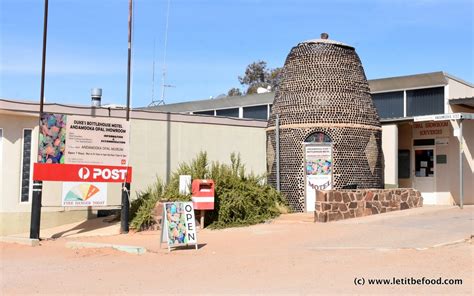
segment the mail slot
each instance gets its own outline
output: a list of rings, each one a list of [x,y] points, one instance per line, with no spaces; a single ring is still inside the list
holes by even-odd
[[[200,210],[214,210],[214,181],[209,179],[195,179],[192,183],[192,199],[195,209]]]

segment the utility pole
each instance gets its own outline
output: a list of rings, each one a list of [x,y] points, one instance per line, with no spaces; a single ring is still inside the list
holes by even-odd
[[[40,239],[40,230],[42,194],[42,181],[33,181],[33,191],[31,211],[30,234],[30,239]],[[40,93],[40,105],[39,118],[38,122],[39,126],[38,132],[40,132],[40,122],[43,114],[44,102],[44,95],[45,73],[46,56],[47,34],[48,12],[48,0],[45,0],[44,13],[43,39],[42,56],[41,80]]]
[[[130,119],[130,102],[131,80],[131,60],[132,40],[133,4],[133,0],[129,0],[129,6],[128,29],[128,53],[127,76],[127,96],[126,117],[127,123]],[[125,234],[129,232],[129,210],[130,206],[129,197],[130,187],[130,183],[124,182],[122,188],[122,196],[121,219],[121,233]]]

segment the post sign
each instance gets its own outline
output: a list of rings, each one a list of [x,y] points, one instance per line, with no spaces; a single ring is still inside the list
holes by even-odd
[[[112,166],[86,165],[78,164],[53,164],[35,163],[33,175],[33,180],[51,181],[88,182],[131,183],[132,177],[132,167]]]
[[[39,181],[120,182],[131,183],[131,168],[127,167],[129,148],[129,122],[124,119],[80,116],[48,113],[43,113],[40,120],[39,145],[37,162],[34,166],[33,179]]]
[[[190,245],[194,244],[197,250],[197,239],[193,203],[191,202],[169,202],[163,204],[164,209],[163,213],[162,224],[161,243],[167,242],[168,248],[181,245]]]
[[[105,183],[72,182],[63,182],[62,199],[62,206],[68,207],[87,206],[107,206],[107,184]]]
[[[306,211],[314,211],[315,207],[316,190],[327,190],[332,189],[332,174],[333,170],[332,149],[332,145],[329,143],[313,143],[304,145],[305,153],[305,178],[306,200]]]

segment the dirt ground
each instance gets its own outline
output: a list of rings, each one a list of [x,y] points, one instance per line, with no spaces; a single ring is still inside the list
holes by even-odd
[[[416,212],[412,215],[396,214],[323,224],[309,223],[307,217],[295,215],[284,216],[271,223],[216,231],[203,230],[198,233],[199,249],[188,248],[174,249],[169,254],[164,244],[160,249],[158,232],[151,232],[97,237],[61,238],[43,241],[39,247],[30,247],[14,244],[0,244],[0,290],[2,295],[29,294],[92,294],[158,294],[162,295],[185,294],[318,294],[322,295],[339,294],[466,295],[473,295],[473,247],[470,241],[460,242],[471,237],[473,230],[473,207],[464,210],[452,209],[428,212]],[[147,247],[148,252],[142,255],[134,255],[109,249],[69,249],[64,246],[69,241],[103,242]],[[368,285],[368,279],[393,278],[463,279],[462,285]],[[354,285],[355,278],[365,280],[365,285]]]

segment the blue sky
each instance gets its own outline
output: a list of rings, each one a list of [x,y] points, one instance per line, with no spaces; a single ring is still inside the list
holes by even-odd
[[[298,42],[319,37],[321,32],[329,32],[330,38],[355,46],[369,79],[436,71],[442,70],[471,82],[474,82],[474,1],[468,0],[337,0],[331,1],[301,0],[171,0],[167,57],[167,83],[176,87],[166,89],[166,103],[204,99],[224,93],[232,87],[240,87],[237,76],[242,75],[247,64],[257,60],[265,60],[271,68],[282,66],[289,51]],[[45,97],[48,102],[79,104],[89,104],[91,87],[103,87],[103,103],[126,104],[127,34],[128,0],[49,0],[49,15]],[[43,0],[0,0],[0,74],[0,98],[39,100],[43,17]],[[155,80],[155,99],[160,97],[161,71],[163,64],[163,49],[167,0],[134,0],[134,20],[132,106],[136,107],[149,105],[152,94],[152,71],[154,40],[156,65]]]

